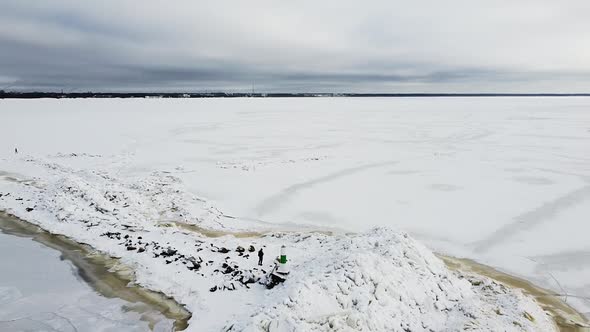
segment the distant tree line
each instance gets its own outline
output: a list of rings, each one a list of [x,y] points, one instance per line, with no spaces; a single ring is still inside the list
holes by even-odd
[[[64,93],[62,92],[26,92],[8,91],[0,90],[0,99],[28,99],[51,98],[55,99],[68,98],[234,98],[255,97],[259,98],[294,97],[513,97],[517,96],[528,97],[534,97],[545,96],[552,97],[585,96],[590,97],[590,93],[233,93],[223,92],[189,93],[184,92],[174,93],[142,92],[131,93],[77,92]]]

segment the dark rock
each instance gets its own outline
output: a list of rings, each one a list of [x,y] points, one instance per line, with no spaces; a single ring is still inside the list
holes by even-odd
[[[101,234],[101,236],[105,236],[111,239],[115,238],[119,240],[120,240],[120,233],[118,232],[108,232]]]
[[[139,248],[138,251],[138,253],[141,253],[145,251],[145,249],[143,248]]]
[[[129,251],[134,250],[138,249],[137,248],[133,246],[127,246],[127,250]]]
[[[97,206],[95,206],[95,210],[100,213],[103,214],[108,213],[106,212],[110,212],[108,210]]]
[[[29,207],[27,207],[26,210],[28,212],[30,212],[34,210],[33,208]]]
[[[267,289],[271,289],[277,285],[284,282],[286,279],[281,277],[278,275],[273,273],[273,274],[270,275],[270,277],[266,282],[266,287]]]
[[[221,272],[224,274],[229,274],[235,271],[235,269],[230,266],[227,265],[227,264],[223,264],[226,266],[224,266],[225,270]]]
[[[243,247],[239,246],[238,246],[235,251],[239,253],[241,253],[245,252],[245,249]]]
[[[219,251],[217,252],[222,253],[227,253],[231,250],[226,249],[228,248],[223,247],[217,250]]]
[[[215,292],[217,290],[217,286],[213,286],[215,287],[210,288],[210,292]]]
[[[198,271],[200,269],[201,265],[199,263],[192,261],[192,266],[189,266],[188,269],[192,271]]]
[[[248,288],[249,288],[248,284],[252,284],[256,282],[258,280],[255,280],[252,276],[248,277],[241,276],[238,280],[241,283]]]
[[[170,248],[168,248],[168,249],[161,252],[160,255],[164,257],[169,257],[175,255],[177,252],[177,250],[174,250]]]
[[[249,252],[254,252],[256,250],[254,246],[252,245],[250,245],[248,249]]]

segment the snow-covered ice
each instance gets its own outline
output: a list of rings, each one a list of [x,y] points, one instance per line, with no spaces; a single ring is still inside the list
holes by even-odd
[[[359,281],[376,289],[389,291],[380,306],[366,308],[376,316],[400,308],[398,316],[373,322],[375,328],[385,328],[404,315],[416,317],[416,325],[463,327],[466,312],[474,315],[480,329],[502,326],[502,318],[480,314],[503,305],[508,320],[524,317],[518,311],[526,307],[530,315],[537,315],[528,299],[498,285],[490,288],[503,295],[488,296],[462,276],[449,272],[421,246],[388,229],[370,230],[378,225],[403,230],[436,251],[471,258],[527,278],[543,286],[570,294],[568,300],[584,312],[590,312],[588,226],[582,222],[589,206],[590,160],[587,153],[590,136],[590,100],[583,98],[414,98],[405,99],[318,98],[308,99],[92,100],[1,101],[0,108],[2,119],[0,162],[0,195],[0,206],[53,232],[65,234],[122,259],[138,271],[138,283],[173,296],[195,313],[215,313],[215,320],[194,320],[193,328],[222,327],[227,322],[240,322],[236,327],[287,326],[319,329],[370,324],[355,305],[371,297],[345,293],[351,271],[363,271]],[[238,255],[234,248],[266,245],[267,256],[273,256],[284,241],[290,246],[295,272],[287,287],[266,292],[243,281],[265,275],[255,267],[255,260]],[[220,231],[274,233],[261,238],[205,237],[176,222]],[[406,272],[438,271],[418,287],[410,287]],[[412,291],[404,296],[419,303],[413,309],[397,297],[401,280]],[[321,317],[311,316],[308,303],[312,295],[323,301]],[[429,302],[434,294],[456,305],[447,312]],[[166,251],[173,244],[177,261],[154,256]],[[417,254],[418,260],[395,255],[404,248]],[[396,248],[369,247],[382,240],[398,244]],[[316,228],[337,233],[332,237],[307,231]],[[215,285],[219,289],[237,287],[237,291],[208,292]],[[436,286],[444,279],[451,283],[447,291]],[[235,264],[240,274],[222,273]],[[198,261],[199,273],[185,268]],[[395,264],[418,264],[407,271]],[[377,259],[385,254],[392,255],[387,264]],[[141,254],[127,248],[139,246],[146,246]],[[383,273],[392,273],[395,277],[382,280]],[[231,249],[227,255],[218,251],[221,247]],[[357,231],[361,235],[347,235],[343,231]],[[534,324],[543,324],[544,319],[537,317]],[[471,300],[452,302],[460,296]],[[533,323],[526,318],[517,324]]]
[[[99,295],[76,275],[75,268],[66,260],[60,259],[60,253],[30,240],[0,233],[0,261],[2,265],[2,273],[0,273],[0,331],[90,331],[144,331],[148,329],[148,322],[139,320],[142,314],[129,310],[134,304],[117,299],[109,299]],[[154,331],[168,331],[172,326],[172,322],[151,313],[158,321],[154,327]]]

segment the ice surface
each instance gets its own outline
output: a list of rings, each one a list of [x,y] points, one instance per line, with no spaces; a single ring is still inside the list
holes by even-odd
[[[129,312],[126,308],[130,303],[115,299],[108,299],[97,294],[76,275],[75,268],[67,261],[61,260],[57,251],[50,249],[28,239],[0,233],[0,261],[2,265],[2,273],[0,273],[0,331],[144,331],[148,329],[148,323],[140,320],[140,313]],[[156,326],[156,330],[163,331],[171,329],[173,323],[160,316],[161,321]]]
[[[169,202],[157,201],[144,210],[137,207],[153,200],[142,191],[158,189],[176,197],[190,222],[198,219],[208,227],[219,227],[225,216],[237,217],[240,223],[223,223],[224,227],[246,230],[259,226],[258,221],[273,224],[304,224],[363,232],[377,225],[405,230],[437,251],[471,258],[528,278],[543,286],[573,295],[568,299],[584,312],[590,312],[590,259],[590,242],[584,240],[589,226],[584,221],[590,205],[590,174],[588,148],[590,141],[590,100],[586,98],[318,98],[308,99],[98,100],[66,100],[0,101],[2,119],[0,167],[5,179],[33,179],[36,185],[52,192],[73,186],[97,197],[75,198],[103,204],[116,204],[102,198],[105,190],[136,194],[126,198],[132,210],[123,214],[131,220],[155,219],[163,207],[170,212]],[[75,204],[52,213],[65,218],[76,213]],[[23,184],[3,180],[3,193]],[[180,218],[176,211],[159,219]],[[4,207],[20,203],[5,200]],[[21,154],[15,157],[13,147],[18,147]],[[41,212],[33,211],[35,217],[42,218]]]

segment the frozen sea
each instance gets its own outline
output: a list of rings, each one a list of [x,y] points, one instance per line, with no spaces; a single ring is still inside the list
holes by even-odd
[[[80,278],[78,268],[62,256],[60,252],[45,246],[26,237],[19,237],[0,232],[0,261],[1,265],[0,282],[0,331],[128,331],[143,331],[150,330],[149,323],[142,318],[142,314],[132,309],[136,305],[116,298],[107,298],[96,292]],[[154,331],[171,331],[173,322],[160,315],[151,313],[155,322]],[[1,214],[0,218],[6,218]]]
[[[12,158],[16,146],[21,154],[49,158],[57,157],[75,167],[113,169],[120,175],[166,171],[180,178],[193,193],[211,200],[227,215],[273,223],[304,224],[358,231],[377,226],[388,226],[408,231],[435,251],[473,259],[527,279],[568,296],[568,301],[590,317],[590,223],[590,98],[322,98],[252,99],[5,100],[0,101],[0,112],[3,128],[0,132],[0,158]],[[63,159],[71,153],[97,156],[92,162]]]

